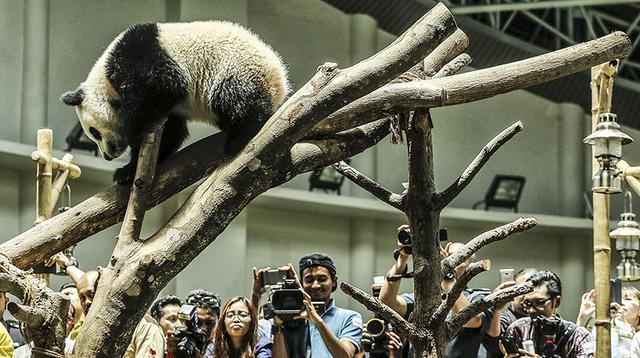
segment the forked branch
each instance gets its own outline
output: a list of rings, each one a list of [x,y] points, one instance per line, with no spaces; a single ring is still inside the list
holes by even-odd
[[[508,141],[521,131],[523,127],[522,123],[518,121],[501,132],[488,143],[485,145],[481,151],[462,173],[459,178],[441,193],[436,194],[437,202],[438,207],[443,208],[450,204],[473,179],[491,157],[494,154]]]
[[[472,239],[460,249],[455,252],[441,261],[441,267],[444,273],[445,272],[453,270],[459,265],[469,258],[481,248],[484,246],[496,241],[502,240],[512,234],[528,230],[536,226],[537,222],[535,218],[520,218],[512,222],[486,232]]]
[[[482,260],[482,261],[471,263],[460,276],[456,280],[451,289],[434,313],[430,319],[430,323],[442,322],[446,316],[453,307],[471,279],[483,272],[490,270],[490,260]]]
[[[10,293],[22,301],[21,305],[11,301],[7,307],[13,316],[25,324],[25,337],[34,344],[33,356],[39,358],[47,356],[47,352],[59,355],[63,354],[65,335],[65,324],[70,300],[64,295],[49,289],[43,281],[28,273],[23,271],[12,265],[6,257],[0,255],[0,291]],[[39,349],[44,352],[40,354]]]
[[[404,74],[399,76],[389,83],[402,83],[410,80],[423,79],[431,77],[450,61],[465,50],[470,40],[462,30],[458,29],[435,48],[423,61]],[[323,135],[334,133],[356,127],[356,126],[396,114],[398,112],[392,112],[370,113],[364,112],[352,117],[343,109],[339,109],[318,123],[306,134],[305,138],[317,138]]]

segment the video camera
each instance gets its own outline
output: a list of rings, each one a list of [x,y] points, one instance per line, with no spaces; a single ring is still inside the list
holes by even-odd
[[[268,302],[264,307],[264,316],[266,320],[277,316],[284,321],[293,321],[293,317],[300,314],[304,309],[304,297],[299,285],[294,278],[288,278],[288,271],[282,270],[271,270],[261,272],[261,281],[264,286],[268,286],[271,293]]]
[[[179,338],[180,342],[176,346],[174,354],[175,358],[188,358],[196,356],[195,351],[197,348],[202,353],[207,338],[204,332],[200,329],[197,314],[197,310],[195,306],[183,304],[180,308],[178,313],[178,317],[183,324],[175,328],[175,337]]]
[[[365,325],[365,329],[371,335],[371,344],[364,346],[365,352],[369,352],[369,357],[373,358],[382,357],[388,357],[387,351],[385,345],[387,339],[386,334],[388,332],[392,332],[392,326],[387,321],[380,317],[375,317],[368,320]]]
[[[556,338],[560,332],[561,326],[561,321],[559,317],[540,315],[532,318],[533,325],[536,327],[536,352],[540,352],[540,356],[544,358],[560,358],[560,355],[556,354],[557,345]]]
[[[385,345],[387,340],[386,333],[388,332],[392,332],[392,326],[383,318],[379,316],[374,316],[365,323],[365,329],[371,337],[371,343],[363,345],[365,352],[369,352],[369,357],[374,358],[385,358],[389,357]],[[373,296],[378,298],[380,293],[381,288],[384,281],[384,276],[377,276],[373,278],[373,283],[371,287]]]

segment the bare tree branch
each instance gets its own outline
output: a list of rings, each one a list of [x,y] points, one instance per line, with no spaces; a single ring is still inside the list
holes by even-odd
[[[8,308],[14,317],[26,324],[24,332],[28,341],[32,341],[35,347],[42,348],[46,351],[62,354],[64,347],[64,340],[66,335],[65,326],[69,302],[68,298],[62,294],[49,289],[43,281],[28,273],[23,271],[12,265],[6,257],[0,255],[0,291],[8,292],[19,298],[23,304],[10,302]],[[37,358],[45,357],[46,355],[34,351],[33,356]]]
[[[587,42],[527,59],[485,69],[435,79],[386,85],[357,100],[350,103],[323,120],[324,123],[330,122],[333,127],[337,127],[341,121],[348,121],[350,127],[397,113],[418,108],[431,108],[466,103],[525,88],[585,70],[608,59],[619,58],[629,55],[630,43],[628,36],[622,32],[615,32],[609,35]]]
[[[472,58],[468,54],[464,53],[458,56],[440,69],[432,78],[437,78],[450,76],[455,74],[465,66],[472,62]]]
[[[25,290],[24,281],[15,276],[8,273],[0,273],[0,292],[8,292],[17,297],[23,297]]]
[[[490,260],[482,260],[482,261],[471,263],[460,276],[456,280],[456,281],[444,300],[440,304],[430,319],[430,324],[435,324],[438,322],[442,322],[454,305],[472,278],[485,271],[490,270]]]
[[[331,135],[322,140],[308,140],[302,141],[294,145],[290,152],[290,163],[282,170],[280,175],[274,179],[273,186],[279,185],[289,180],[295,176],[315,169],[325,167],[345,158],[355,155],[376,144],[389,134],[389,119],[383,119],[378,121],[370,123],[348,130]]]
[[[400,83],[416,79],[415,73],[422,73],[422,79],[433,76],[439,69],[463,51],[468,46],[469,40],[462,30],[458,29],[440,44],[420,63],[409,70],[413,74],[406,76],[400,75],[390,83]],[[358,115],[357,118],[344,118],[344,120],[335,120],[331,119],[336,115],[341,119],[340,110],[339,110],[316,124],[307,134],[304,138],[318,138],[323,135],[334,133],[356,127],[356,126],[389,116],[396,113],[389,112],[383,115],[379,114],[373,115],[365,112]]]
[[[439,3],[407,30],[391,44],[378,53],[348,68],[342,70],[332,66],[324,66],[320,72],[292,96],[280,107],[253,141],[257,146],[268,145],[266,149],[271,151],[275,148],[290,148],[302,138],[322,119],[349,103],[379,88],[408,70],[431,53],[441,43],[458,29],[451,13],[443,4]]]
[[[14,317],[20,321],[25,323],[29,327],[33,329],[38,328],[44,323],[45,319],[43,312],[37,312],[30,307],[18,304],[10,301],[7,307],[9,311]]]
[[[535,218],[520,218],[512,222],[486,232],[474,238],[457,251],[441,261],[441,267],[444,273],[445,272],[452,270],[465,261],[484,246],[496,241],[502,240],[512,234],[528,230],[537,225],[537,222]]]
[[[441,68],[451,61],[465,50],[469,43],[469,39],[465,33],[462,30],[458,29],[425,58],[423,62],[424,69],[424,73],[427,78],[433,77]]]
[[[356,287],[345,282],[341,282],[340,287],[343,292],[356,300],[366,307],[368,310],[380,315],[393,325],[394,329],[401,333],[404,337],[416,337],[416,330],[415,326],[406,320],[396,312],[387,306],[378,299],[370,295]]]
[[[130,188],[116,184],[73,206],[70,210],[55,216],[0,245],[0,250],[15,266],[26,269],[77,243],[90,236],[121,221],[126,211]],[[211,173],[218,165],[228,159],[224,152],[227,136],[223,131],[190,145],[168,158],[160,164],[154,183],[147,197],[147,209],[155,206]]]
[[[119,256],[120,251],[124,249],[133,242],[138,241],[145,213],[148,208],[146,200],[151,189],[156,170],[162,134],[167,118],[165,117],[151,125],[144,134],[139,153],[136,171],[128,202],[127,209],[114,251],[114,256]]]
[[[397,194],[390,191],[349,165],[345,161],[341,161],[332,165],[336,170],[362,188],[384,202],[394,207],[399,210],[403,210],[402,206],[402,195]]]
[[[494,154],[508,141],[521,131],[523,127],[522,123],[518,121],[501,132],[488,143],[467,167],[456,181],[441,193],[436,194],[436,199],[440,208],[444,208],[454,200],[460,193],[473,179],[491,157]]]
[[[521,284],[504,289],[493,293],[472,303],[456,315],[450,318],[446,322],[446,327],[447,335],[450,340],[467,321],[481,312],[497,304],[505,302],[515,297],[523,295],[533,291],[533,284],[530,282],[526,282]]]

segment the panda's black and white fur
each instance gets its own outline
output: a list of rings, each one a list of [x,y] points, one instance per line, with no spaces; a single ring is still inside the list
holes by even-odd
[[[114,173],[114,180],[123,183],[133,179],[142,134],[149,122],[168,116],[161,141],[160,160],[178,150],[188,136],[187,119],[211,124],[229,133],[230,140],[241,138],[246,139],[257,132],[278,106],[282,104],[289,88],[285,68],[279,55],[250,31],[237,24],[217,21],[184,23],[152,23],[135,25],[117,36],[94,65],[85,81],[74,91],[65,93],[61,98],[64,103],[74,106],[84,131],[88,137],[97,143],[104,159],[111,160],[123,154],[127,147],[131,147],[131,162]]]

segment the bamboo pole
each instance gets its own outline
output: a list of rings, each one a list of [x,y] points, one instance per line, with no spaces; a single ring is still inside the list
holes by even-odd
[[[37,161],[37,177],[36,200],[36,207],[37,217],[34,223],[36,225],[48,219],[51,215],[52,206],[51,199],[52,177],[52,164],[51,160],[52,154],[52,146],[53,134],[51,129],[39,129],[37,132],[37,150],[41,159]]]
[[[79,177],[81,173],[80,167],[72,163],[73,155],[69,153],[64,154],[63,159],[53,158],[53,133],[51,129],[39,129],[37,133],[37,149],[31,155],[32,160],[36,162],[37,167],[36,204],[36,218],[34,226],[39,224],[48,219],[52,216],[53,209],[68,179],[74,179]],[[49,285],[49,274],[36,274],[37,277]],[[59,175],[53,181],[53,170],[59,171]]]
[[[62,160],[54,157],[51,160],[52,170],[63,171],[68,170],[70,171],[69,176],[70,179],[74,179],[78,178],[81,174],[81,169],[75,164],[68,162],[64,160],[64,156]],[[31,155],[32,160],[42,164],[45,164],[48,159],[47,159],[46,155],[36,150]],[[70,153],[66,153],[65,156],[72,154]],[[71,160],[73,157],[71,155]]]
[[[594,284],[596,292],[596,358],[611,358],[611,330],[610,303],[609,290],[611,245],[609,235],[610,203],[609,195],[593,192],[593,201],[594,215],[593,222]],[[592,67],[591,72],[592,110],[592,132],[596,128],[599,114],[611,111],[611,101],[613,86],[613,78],[617,70],[618,61],[612,61],[607,63]],[[594,175],[599,169],[599,164],[592,154],[592,169]]]
[[[67,181],[70,176],[71,171],[70,169],[70,165],[66,165],[68,169],[61,171],[55,179],[52,185],[51,202],[55,204],[58,200],[62,191],[64,188]],[[73,159],[73,155],[70,153],[65,153],[61,161],[69,164]],[[62,169],[62,166],[58,167]]]
[[[640,196],[640,180],[634,175],[629,173],[633,172],[629,170],[635,168],[640,168],[640,167],[630,167],[628,163],[623,160],[619,160],[617,164],[617,168],[623,173],[623,178],[629,187],[635,191],[638,196]]]
[[[638,178],[640,178],[640,166],[634,166],[632,167],[627,165],[623,172],[624,177],[631,176]]]

